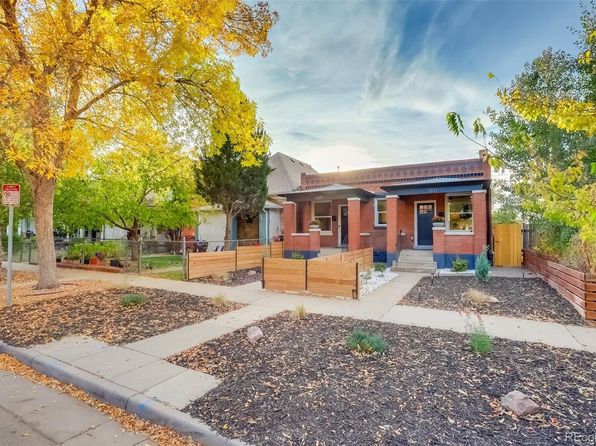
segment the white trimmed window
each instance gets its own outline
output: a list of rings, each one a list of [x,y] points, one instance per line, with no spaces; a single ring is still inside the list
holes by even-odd
[[[377,198],[374,202],[374,206],[375,210],[374,215],[375,215],[374,222],[375,226],[379,226],[383,227],[387,225],[387,200],[384,198]]]
[[[324,232],[331,233],[332,211],[332,206],[331,202],[315,202],[313,205],[313,220],[318,220],[321,231]]]
[[[472,196],[470,195],[459,195],[455,196],[447,196],[447,205],[446,220],[447,220],[446,229],[453,231],[460,231],[473,232]]]

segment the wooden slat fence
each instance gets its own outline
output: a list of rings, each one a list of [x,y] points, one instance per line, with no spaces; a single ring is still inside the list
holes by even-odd
[[[373,266],[373,248],[365,248],[365,249],[355,250],[336,254],[328,256],[319,257],[312,259],[313,261],[328,262],[346,262],[359,263],[361,272]]]
[[[210,252],[188,253],[187,262],[187,277],[189,280],[214,275],[224,274],[228,272],[244,269],[260,267],[263,258],[281,258],[283,255],[283,242],[275,242],[269,245],[245,246],[239,246],[235,250],[215,252]]]
[[[524,250],[524,266],[531,271],[535,273],[575,306],[575,308],[588,320],[596,320],[596,274],[591,274],[578,271],[560,264],[552,260],[548,257],[532,250]]]
[[[291,291],[303,291],[325,296],[333,296],[358,298],[358,271],[359,267],[357,263],[351,262],[332,262],[298,259],[264,258],[263,263],[263,288],[282,292]]]

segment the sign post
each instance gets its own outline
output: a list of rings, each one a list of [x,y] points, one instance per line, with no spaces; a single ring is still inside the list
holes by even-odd
[[[20,204],[20,184],[4,184],[2,187],[2,204],[8,207],[9,211],[8,238],[7,278],[7,283],[6,306],[10,307],[12,304],[11,287],[12,289],[12,265],[13,243],[14,217],[14,208]]]

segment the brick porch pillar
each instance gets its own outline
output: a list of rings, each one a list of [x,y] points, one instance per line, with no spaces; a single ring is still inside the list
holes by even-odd
[[[288,251],[291,252],[293,248],[292,243],[292,233],[296,233],[296,204],[293,202],[283,202],[283,209],[282,213],[283,217],[283,224],[284,246],[284,252]]]
[[[361,231],[360,227],[361,209],[361,202],[360,198],[353,197],[355,198],[348,198],[348,251],[356,250],[360,249],[360,235]]]
[[[472,194],[473,229],[474,233],[473,237],[474,241],[474,254],[478,255],[488,243],[487,237],[488,233],[487,197],[487,190],[475,190]]]
[[[386,243],[387,261],[387,265],[391,265],[396,260],[397,256],[396,250],[397,246],[397,233],[398,235],[397,219],[398,195],[386,195],[387,211]]]

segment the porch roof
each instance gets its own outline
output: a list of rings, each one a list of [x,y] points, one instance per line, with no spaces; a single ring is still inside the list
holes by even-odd
[[[381,187],[388,193],[394,193],[401,196],[417,195],[421,194],[438,193],[469,192],[476,190],[488,189],[489,180],[480,180],[476,178],[467,179],[448,177],[429,179],[386,186]]]
[[[321,199],[345,199],[355,197],[363,199],[368,199],[375,196],[374,192],[364,189],[335,183],[337,184],[334,184],[319,188],[295,191],[279,194],[285,196],[288,200],[299,201],[307,201]]]

